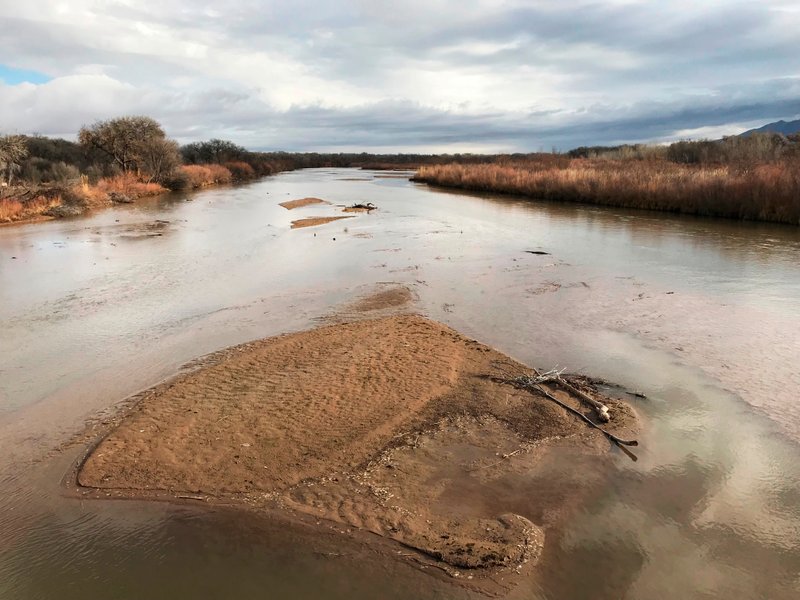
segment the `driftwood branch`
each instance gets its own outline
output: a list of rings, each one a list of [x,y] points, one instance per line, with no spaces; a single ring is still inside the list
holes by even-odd
[[[371,211],[377,208],[373,203],[369,202],[365,203],[355,203],[348,208],[357,209]]]
[[[524,376],[517,377],[506,381],[514,386],[530,391],[535,391],[543,395],[582,420],[592,427],[597,429],[634,461],[638,460],[636,456],[629,451],[625,446],[638,446],[638,440],[624,440],[607,431],[595,423],[579,411],[561,401],[540,384],[540,380],[549,374],[540,375],[536,370],[536,377]],[[574,387],[568,384],[570,388],[575,389]],[[593,400],[592,405],[597,401]],[[560,372],[558,377],[560,380]]]
[[[585,401],[595,409],[599,419],[603,422],[608,422],[610,419],[608,408],[607,406],[597,401],[587,394],[575,387],[565,380],[559,375],[556,380],[558,384]]]
[[[522,376],[517,378],[517,382],[527,385],[533,386],[545,383],[553,382],[563,387],[585,402],[595,410],[598,418],[601,422],[610,422],[610,416],[608,407],[572,385],[562,377],[563,369],[559,370],[555,369],[542,373],[534,369],[535,376]]]

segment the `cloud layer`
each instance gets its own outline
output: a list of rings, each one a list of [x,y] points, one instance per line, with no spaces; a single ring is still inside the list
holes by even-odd
[[[223,3],[204,0],[25,2],[0,1],[5,5],[0,13],[0,61],[16,70],[43,73],[50,81],[0,83],[0,130],[73,136],[82,124],[129,113],[147,114],[161,120],[170,135],[184,141],[222,136],[254,149],[316,150],[521,151],[638,141],[658,141],[735,133],[767,121],[800,116],[800,60],[797,48],[800,14],[793,0],[754,2],[707,0],[703,2],[628,0],[593,1],[405,0],[297,0],[293,2],[239,0]]]

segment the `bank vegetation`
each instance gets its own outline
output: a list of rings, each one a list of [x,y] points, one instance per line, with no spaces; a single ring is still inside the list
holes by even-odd
[[[436,156],[411,154],[253,152],[226,140],[213,139],[180,146],[168,137],[159,122],[145,116],[126,116],[82,126],[76,141],[38,136],[16,135],[0,135],[0,223],[79,215],[89,210],[117,203],[130,203],[138,198],[174,191],[192,190],[212,185],[240,183],[294,169],[317,167],[366,167],[370,165],[397,165],[407,168],[436,161],[444,163],[484,160],[474,155],[446,155]]]
[[[623,146],[612,148],[578,148],[566,154],[541,154],[499,157],[481,164],[463,164],[431,165],[420,167],[414,181],[474,191],[521,195],[536,199],[655,210],[696,215],[800,224],[800,136],[761,134],[745,138],[733,137],[717,141],[680,142],[667,146]]]

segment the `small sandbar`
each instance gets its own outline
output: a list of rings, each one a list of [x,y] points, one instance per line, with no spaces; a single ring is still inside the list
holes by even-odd
[[[201,366],[143,394],[137,405],[97,444],[76,472],[77,489],[84,497],[185,499],[229,505],[320,523],[334,523],[399,543],[397,557],[450,575],[455,580],[492,594],[513,586],[513,578],[538,561],[548,528],[588,496],[592,477],[603,479],[601,466],[610,446],[603,435],[553,402],[507,383],[510,376],[531,373],[524,365],[441,324],[413,313],[344,323],[253,342],[216,353],[202,362]],[[407,305],[411,298],[407,289],[381,289],[375,297],[362,299],[360,309],[368,311]],[[622,402],[603,397],[612,414],[611,431],[624,434],[636,423],[630,408]],[[582,411],[580,402],[554,386],[550,392]],[[583,380],[573,379],[573,384],[591,390]],[[572,474],[587,471],[578,482]],[[583,459],[591,468],[577,469]]]
[[[331,222],[343,219],[352,218],[351,216],[332,216],[328,217],[312,217],[291,221],[291,228],[293,229],[322,225]]]
[[[297,199],[280,203],[279,205],[289,210],[310,205],[325,204],[331,204],[324,200],[318,198],[312,197],[305,197],[307,198]]]
[[[395,309],[408,305],[414,300],[414,296],[410,289],[404,286],[389,286],[387,288],[366,296],[357,301],[352,308],[358,312],[369,312],[378,310]]]

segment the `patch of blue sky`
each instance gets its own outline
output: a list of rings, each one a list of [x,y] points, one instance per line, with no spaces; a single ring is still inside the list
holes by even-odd
[[[30,70],[14,68],[0,63],[0,80],[9,85],[15,85],[23,82],[27,82],[35,84],[41,84],[50,81],[52,78],[40,72]]]

